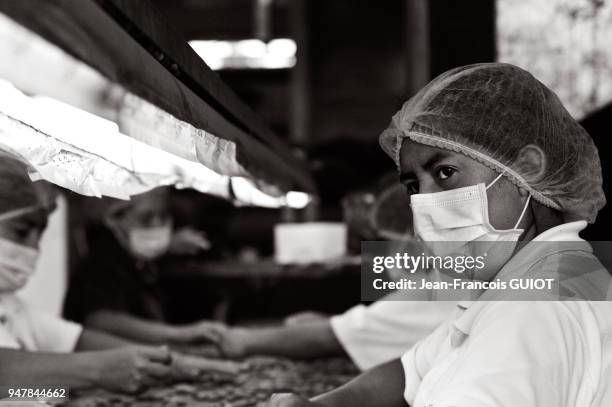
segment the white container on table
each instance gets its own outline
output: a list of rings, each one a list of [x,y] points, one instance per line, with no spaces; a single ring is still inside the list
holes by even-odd
[[[285,223],[277,224],[274,231],[275,247],[275,261],[280,264],[299,264],[322,263],[339,259],[346,255],[347,249],[347,228],[344,223],[332,222],[308,222],[306,223]]]

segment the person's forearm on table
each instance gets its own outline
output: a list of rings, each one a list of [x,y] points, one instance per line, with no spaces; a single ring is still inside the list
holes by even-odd
[[[101,310],[93,313],[86,318],[86,326],[107,332],[125,339],[141,343],[156,344],[173,344],[186,342],[187,338],[180,326],[175,326],[159,322],[146,320],[121,312],[106,310]]]
[[[133,345],[135,343],[112,334],[107,333],[86,328],[84,328],[76,344],[75,351],[79,351],[99,350],[110,349],[125,346]]]
[[[245,352],[248,355],[262,354],[289,357],[305,358],[325,356],[344,355],[345,351],[333,332],[329,321],[321,321],[319,322],[300,325],[253,329],[244,330]]]
[[[367,371],[346,384],[332,391],[316,397],[311,400],[321,407],[349,406],[354,407],[369,407],[373,406],[382,407],[404,407],[408,406],[403,397],[405,382],[403,368],[399,359],[386,363]]]
[[[96,384],[96,370],[86,352],[70,354],[31,352],[0,348],[0,384],[5,386],[18,385],[62,385],[74,388],[87,388]]]

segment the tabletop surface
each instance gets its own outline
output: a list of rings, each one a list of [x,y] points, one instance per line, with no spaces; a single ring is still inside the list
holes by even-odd
[[[177,384],[169,387],[154,388],[134,396],[95,391],[78,395],[71,395],[72,399],[65,405],[75,407],[114,406],[127,406],[170,407],[174,406],[235,407],[259,406],[264,404],[273,393],[291,392],[309,397],[329,391],[345,383],[360,373],[353,363],[344,358],[319,359],[310,361],[294,361],[282,358],[262,357],[247,358],[240,372],[233,377],[205,374],[199,382]]]
[[[324,263],[283,265],[276,263],[270,259],[249,263],[237,261],[225,261],[175,260],[171,268],[173,277],[200,276],[225,278],[250,277],[298,278],[319,278],[337,274],[352,270],[359,273],[360,267],[360,258],[356,256],[345,257],[332,262]]]

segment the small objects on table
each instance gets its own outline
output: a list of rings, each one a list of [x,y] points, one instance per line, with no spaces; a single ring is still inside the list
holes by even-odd
[[[215,407],[254,407],[264,404],[273,393],[289,392],[308,397],[329,391],[345,383],[360,373],[348,359],[341,358],[321,359],[309,361],[296,361],[282,358],[262,357],[252,357],[242,362],[232,374],[209,371],[203,372],[198,381],[190,383],[182,383],[167,387],[154,388],[137,395],[118,395],[100,391],[96,391],[74,396],[66,405],[76,407],[127,406],[169,407],[188,406]],[[227,363],[225,360],[216,363]]]

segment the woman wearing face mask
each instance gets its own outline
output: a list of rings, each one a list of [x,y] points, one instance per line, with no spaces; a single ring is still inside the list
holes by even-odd
[[[131,340],[143,343],[179,345],[207,341],[210,337],[210,331],[216,324],[206,321],[181,326],[168,324],[165,312],[165,298],[159,278],[158,259],[170,251],[175,252],[186,247],[208,248],[208,243],[204,237],[191,230],[184,230],[175,234],[168,208],[168,191],[164,188],[160,188],[134,197],[129,201],[114,201],[107,207],[104,221],[105,227],[92,242],[89,256],[77,270],[69,286],[66,302],[67,316],[88,326]]]
[[[39,239],[46,226],[48,214],[53,208],[52,194],[44,182],[31,183],[26,167],[18,161],[1,152],[0,157],[0,382],[2,386],[31,384],[42,385],[53,385],[62,384],[73,388],[102,387],[110,390],[132,392],[170,377],[178,373],[171,365],[172,357],[166,347],[128,346],[128,342],[113,336],[89,330],[77,324],[31,309],[14,294],[24,286],[33,272],[37,263]]]
[[[584,288],[581,279],[575,279],[558,292],[567,298],[594,291],[601,294],[585,298],[603,300],[610,286],[610,275],[593,255],[591,246],[577,235],[605,204],[598,152],[589,136],[570,116],[554,93],[521,68],[505,64],[479,64],[453,69],[436,78],[403,106],[380,137],[381,147],[394,159],[400,171],[400,177],[411,198],[415,233],[435,253],[466,253],[482,242],[494,251],[493,262],[471,278],[485,281],[523,277],[553,276],[560,287],[564,277],[580,276],[587,268],[600,284]],[[538,301],[504,301],[506,295],[490,290],[482,292],[478,301],[460,302],[455,316],[409,350],[402,358],[376,367],[346,385],[309,401],[290,394],[274,395],[268,406],[359,406],[506,407],[522,406],[537,407],[606,407],[612,404],[612,301],[556,301],[559,297],[540,297]]]

